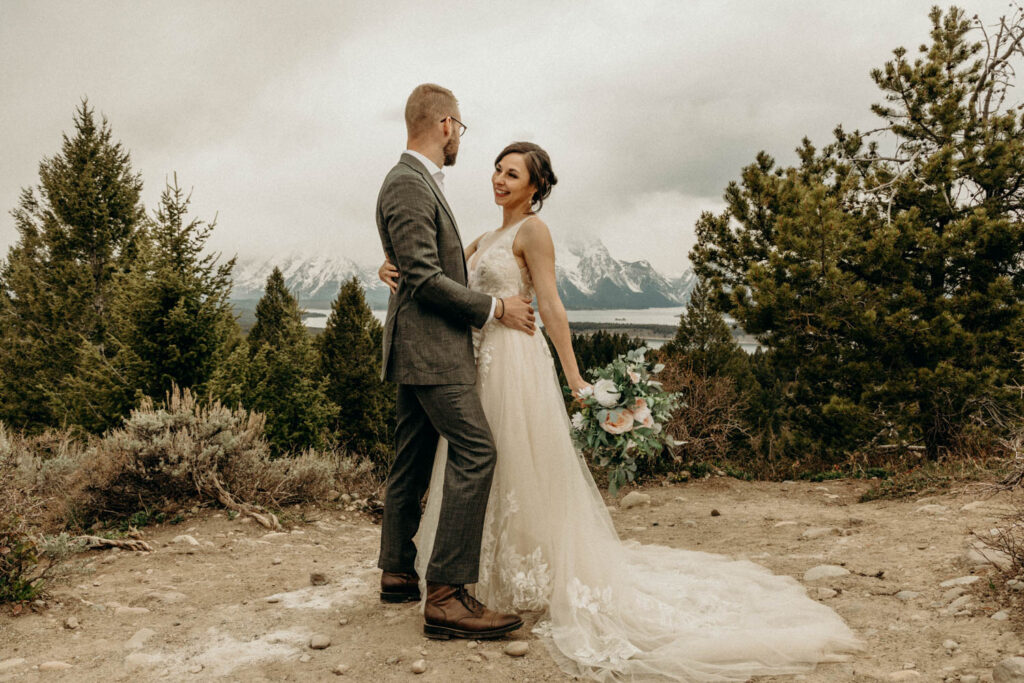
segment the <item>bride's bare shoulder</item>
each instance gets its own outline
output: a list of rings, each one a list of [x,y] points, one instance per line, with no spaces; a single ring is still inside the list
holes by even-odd
[[[520,228],[517,236],[517,241],[524,241],[528,244],[551,244],[551,238],[550,230],[545,222],[537,216],[530,216]]]

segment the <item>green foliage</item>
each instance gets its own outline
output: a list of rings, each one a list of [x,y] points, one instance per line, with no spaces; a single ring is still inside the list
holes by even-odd
[[[327,396],[327,381],[320,376],[316,350],[302,323],[297,300],[287,291],[281,271],[275,267],[268,279],[265,293],[257,305],[257,320],[246,341],[238,342],[223,364],[217,368],[210,382],[210,395],[228,404],[259,412],[266,416],[266,435],[276,455],[311,447],[322,447],[326,442],[329,428],[339,409]]]
[[[74,114],[75,135],[64,135],[60,153],[40,163],[38,187],[23,190],[18,207],[12,212],[19,238],[0,269],[0,418],[15,426],[36,430],[74,420],[73,407],[61,393],[78,372],[84,344],[107,356],[117,349],[110,347],[110,310],[119,277],[130,270],[139,250],[140,226],[144,216],[140,201],[141,179],[133,172],[128,152],[114,141],[107,120],[97,123],[92,109],[84,101]]]
[[[326,379],[326,395],[339,409],[332,422],[332,433],[335,440],[349,450],[369,456],[383,473],[389,469],[393,451],[395,403],[395,387],[381,380],[381,349],[383,328],[366,303],[363,288],[355,277],[342,286],[334,302],[323,333],[317,338],[317,345],[320,375]]]
[[[955,7],[945,14],[932,10],[932,41],[911,64],[902,48],[893,60],[871,74],[888,102],[872,108],[882,119],[894,156],[883,156],[873,135],[836,129],[834,141],[820,151],[804,139],[796,167],[780,168],[763,152],[724,193],[728,208],[720,215],[704,214],[697,223],[698,242],[690,256],[698,276],[708,285],[715,307],[730,314],[766,347],[751,362],[758,386],[749,388],[749,424],[759,435],[760,456],[829,463],[880,445],[922,444],[931,459],[953,452],[978,425],[995,433],[1021,405],[1005,387],[1023,379],[1013,355],[1024,340],[1024,225],[1024,124],[1018,110],[1003,105],[1013,77],[1011,44],[1004,39],[987,53],[969,36],[978,26]]]

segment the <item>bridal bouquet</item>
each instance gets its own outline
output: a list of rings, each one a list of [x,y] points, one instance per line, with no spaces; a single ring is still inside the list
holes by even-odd
[[[676,446],[684,443],[675,440],[663,428],[671,413],[680,403],[679,395],[664,391],[660,382],[652,378],[664,369],[662,364],[653,365],[645,359],[647,347],[640,347],[618,357],[604,368],[589,370],[594,390],[576,400],[577,411],[571,417],[576,443],[600,466],[609,468],[609,490],[614,497],[619,488],[635,478],[638,458],[652,458],[659,455],[665,445]]]

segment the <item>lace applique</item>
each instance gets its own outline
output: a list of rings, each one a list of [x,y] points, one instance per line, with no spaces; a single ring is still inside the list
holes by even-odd
[[[493,357],[494,344],[487,340],[487,327],[494,323],[488,322],[482,330],[474,329],[472,335],[474,352],[478,373],[478,379],[483,377],[488,373]]]
[[[520,510],[514,491],[509,490],[502,496],[492,496],[489,502],[489,520],[484,529],[481,547],[481,562],[478,587],[487,587],[487,600],[497,605],[519,611],[538,611],[546,609],[549,603],[552,586],[552,573],[539,545],[528,553],[519,553],[509,538],[509,518]],[[496,512],[499,518],[492,517]]]
[[[595,615],[599,612],[611,613],[611,598],[612,594],[611,587],[607,586],[603,589],[594,589],[582,583],[577,577],[573,577],[567,587],[567,593],[570,603],[574,608],[587,610]]]

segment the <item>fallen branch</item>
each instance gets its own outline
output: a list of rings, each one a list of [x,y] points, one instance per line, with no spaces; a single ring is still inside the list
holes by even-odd
[[[216,491],[219,502],[227,508],[248,516],[264,527],[276,531],[281,531],[282,527],[276,515],[257,506],[239,502],[223,487],[216,475],[211,475],[210,480]]]
[[[138,539],[111,539],[89,535],[84,535],[76,538],[76,540],[84,541],[89,549],[116,548],[127,550],[136,551],[152,552],[153,548],[146,542]]]

